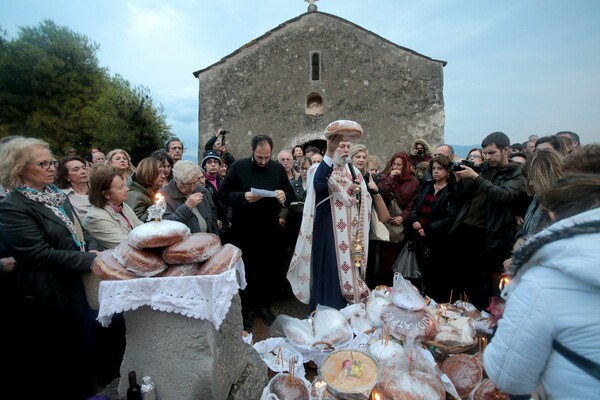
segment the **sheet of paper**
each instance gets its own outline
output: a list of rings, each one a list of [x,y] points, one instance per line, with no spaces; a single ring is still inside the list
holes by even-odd
[[[255,188],[251,188],[251,190],[250,190],[252,194],[257,195],[264,197],[276,197],[276,192],[274,191],[267,190]]]

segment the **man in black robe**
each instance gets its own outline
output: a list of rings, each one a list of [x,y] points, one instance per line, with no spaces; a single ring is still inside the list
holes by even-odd
[[[241,249],[246,272],[247,287],[241,292],[242,310],[244,321],[244,329],[249,332],[252,328],[254,315],[259,315],[268,327],[274,322],[275,317],[270,308],[274,295],[280,289],[275,287],[277,281],[276,278],[284,267],[285,247],[280,227],[278,214],[281,207],[287,207],[294,198],[294,192],[283,166],[271,159],[273,144],[272,139],[266,135],[257,135],[251,140],[252,156],[238,160],[231,165],[219,191],[219,196],[225,204],[231,206],[233,212],[230,233],[230,242]],[[253,193],[251,189],[260,189],[271,192],[275,197]]]

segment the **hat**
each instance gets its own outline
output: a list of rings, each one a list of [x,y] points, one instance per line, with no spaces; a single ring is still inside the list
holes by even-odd
[[[211,151],[205,151],[203,154],[203,159],[201,165],[204,169],[204,166],[207,160],[211,159],[215,159],[216,160],[221,164],[221,159],[215,151],[209,150]]]

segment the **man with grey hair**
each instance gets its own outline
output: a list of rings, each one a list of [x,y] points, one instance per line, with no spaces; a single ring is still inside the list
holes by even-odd
[[[164,197],[167,207],[163,218],[180,222],[189,227],[192,233],[205,232],[219,234],[217,223],[217,211],[213,201],[212,197],[204,185],[204,172],[195,162],[188,160],[181,160],[174,165],[173,170],[173,179],[159,191]]]
[[[452,146],[448,144],[441,144],[436,147],[433,156],[436,157],[439,155],[444,155],[450,159],[451,161],[455,161],[456,156],[454,150]]]
[[[97,151],[92,154],[92,164],[104,164],[105,162],[105,155],[104,153],[100,151]]]
[[[293,157],[291,152],[287,150],[281,150],[278,155],[278,161],[284,168],[286,172],[288,178],[291,184],[296,180],[297,180],[300,174],[296,172],[293,168]]]

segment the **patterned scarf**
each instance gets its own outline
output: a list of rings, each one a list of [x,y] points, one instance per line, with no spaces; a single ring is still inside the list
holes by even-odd
[[[19,192],[29,199],[42,204],[51,210],[57,217],[63,221],[68,229],[71,233],[74,242],[76,246],[81,252],[85,252],[85,240],[79,239],[77,230],[73,222],[67,214],[64,208],[64,204],[67,198],[65,194],[57,187],[53,184],[49,184],[41,192],[27,185],[23,185],[15,190]],[[74,215],[73,218],[77,218]]]

